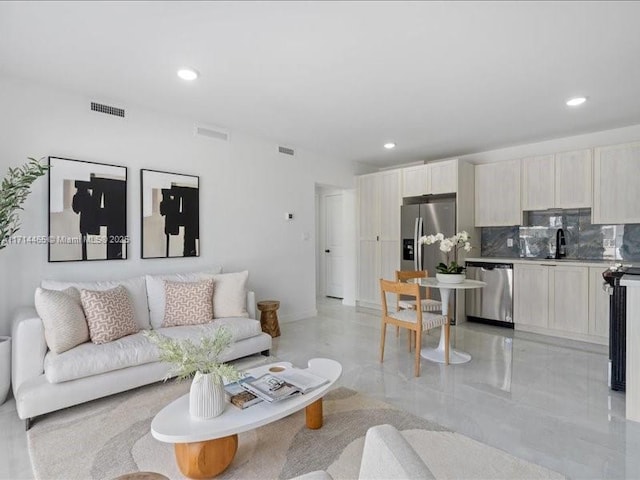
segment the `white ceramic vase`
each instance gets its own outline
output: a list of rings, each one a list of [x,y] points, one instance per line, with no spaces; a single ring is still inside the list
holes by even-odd
[[[11,379],[11,337],[0,336],[0,405],[3,404],[7,397],[9,391]]]
[[[220,376],[214,373],[203,374],[197,371],[191,384],[189,400],[189,411],[192,418],[204,420],[213,418],[223,413],[226,403],[224,387],[223,382]]]
[[[436,273],[436,279],[441,283],[452,283],[450,284],[462,283],[466,277],[464,273],[458,274],[448,274]]]

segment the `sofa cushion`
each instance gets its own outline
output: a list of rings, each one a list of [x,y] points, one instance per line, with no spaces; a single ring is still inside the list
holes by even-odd
[[[80,299],[80,293],[76,288],[71,288],[61,291],[37,288],[35,294],[35,307],[39,316],[43,321],[45,338],[49,349],[57,353],[61,353],[89,340],[89,330]]]
[[[134,311],[126,288],[121,285],[113,289],[100,291],[81,290],[81,297],[82,305],[87,321],[91,341],[96,344],[107,343],[137,332],[140,330],[134,319]]]
[[[56,354],[50,351],[46,355],[44,364],[45,376],[50,383],[57,383],[92,376],[111,371],[158,361],[158,352],[156,346],[140,332],[119,339],[109,343],[97,345],[89,342],[80,345],[61,354]],[[197,343],[203,335],[210,335],[221,326],[228,328],[232,334],[234,342],[253,337],[262,333],[259,321],[247,318],[225,318],[215,320],[214,322],[197,326],[183,326],[160,328],[157,333],[176,339],[190,339]],[[230,348],[233,349],[233,343]]]
[[[54,290],[64,290],[68,288],[73,287],[79,290],[85,289],[99,291],[112,289],[120,285],[124,286],[127,290],[133,304],[136,324],[142,329],[150,329],[149,314],[149,308],[147,302],[147,295],[144,276],[122,280],[106,281],[84,282],[72,282],[66,281],[44,280],[40,283],[42,288]]]
[[[112,342],[101,344],[85,343],[63,353],[59,354],[49,351],[45,357],[44,368],[46,379],[51,383],[56,383],[83,378],[125,368],[157,361],[158,355],[156,347],[140,332],[135,334],[126,336]]]
[[[198,282],[177,282],[165,281],[165,313],[162,326],[165,327],[187,325],[196,325],[206,323],[213,321],[213,295],[214,283],[213,279],[209,279]]]
[[[161,328],[164,320],[165,310],[165,288],[164,281],[181,282],[194,282],[208,279],[213,277],[222,271],[222,267],[215,267],[208,271],[195,272],[165,275],[146,275],[145,277],[149,314],[151,327],[155,329]]]
[[[248,316],[246,305],[248,271],[220,274],[214,276],[213,308],[214,312],[214,318],[219,318]]]

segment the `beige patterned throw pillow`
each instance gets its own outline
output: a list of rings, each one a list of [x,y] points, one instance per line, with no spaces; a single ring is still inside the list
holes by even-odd
[[[89,341],[89,331],[81,303],[79,291],[73,287],[62,291],[37,288],[34,301],[37,312],[43,323],[46,342],[50,350],[58,354],[68,350],[78,345]]]
[[[213,320],[213,295],[214,283],[213,279],[196,282],[180,282],[164,281],[165,285],[165,314],[162,326],[166,327],[188,325],[194,325],[208,323]]]
[[[112,289],[103,291],[81,290],[81,300],[88,324],[91,341],[96,344],[107,343],[125,336],[138,332],[139,328],[135,321],[134,310],[128,293],[125,287],[119,286]]]

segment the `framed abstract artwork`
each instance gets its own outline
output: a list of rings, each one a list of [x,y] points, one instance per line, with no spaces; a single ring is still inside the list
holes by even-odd
[[[127,204],[126,200],[127,184],[127,167],[54,157],[49,157],[49,182],[48,261],[53,262],[126,259],[129,240],[127,233]]]
[[[154,258],[195,257],[200,256],[199,219],[199,177],[188,175],[141,169],[141,209],[142,259]]]

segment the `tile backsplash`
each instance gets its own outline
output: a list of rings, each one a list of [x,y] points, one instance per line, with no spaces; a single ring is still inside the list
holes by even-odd
[[[570,210],[534,211],[525,213],[524,226],[502,227],[485,227],[481,229],[481,253],[483,257],[492,257],[515,258],[521,257],[540,258],[555,256],[557,230],[563,228],[566,241],[566,258],[585,260],[611,260],[640,261],[640,224],[612,225],[591,225],[591,209],[572,209]],[[512,240],[513,246],[508,246],[508,239]]]

